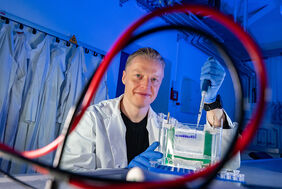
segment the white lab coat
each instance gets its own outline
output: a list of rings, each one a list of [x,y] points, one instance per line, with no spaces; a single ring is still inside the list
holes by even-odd
[[[87,80],[92,78],[90,78],[92,74],[98,67],[99,66],[102,59],[100,55],[94,56],[92,55],[94,54],[87,53],[89,54],[85,54],[85,60],[87,68],[87,72],[86,74]],[[108,99],[108,95],[107,80],[107,75],[106,72],[102,79],[99,86],[97,91],[95,95],[95,98],[93,98],[91,104],[96,104],[104,100]]]
[[[14,41],[15,47],[15,54],[14,58],[15,58],[17,64],[17,68],[15,77],[12,79],[14,80],[10,95],[9,108],[6,125],[5,136],[5,141],[4,139],[5,144],[6,144],[13,147],[13,145],[18,125],[19,115],[22,102],[22,98],[27,71],[29,54],[30,54],[30,47],[26,41],[25,33],[21,32],[23,33],[17,33],[16,32]]]
[[[10,78],[13,79],[13,83],[10,94],[9,108],[8,111],[6,126],[5,130],[4,143],[12,147],[14,146],[14,142],[16,135],[18,127],[18,123],[20,114],[20,110],[22,102],[22,98],[23,94],[25,81],[27,72],[28,60],[30,52],[30,47],[26,40],[26,36],[24,32],[20,32],[15,34],[14,44],[15,46],[14,57],[16,61],[17,65],[16,73],[14,78]],[[9,161],[3,161],[1,165],[2,170],[7,170]]]
[[[51,50],[50,68],[49,69],[43,89],[43,93],[41,101],[41,109],[36,119],[35,130],[32,135],[32,140],[30,140],[31,144],[29,143],[30,149],[36,149],[41,148],[52,142],[58,135],[59,128],[57,128],[56,121],[57,115],[57,111],[61,89],[62,84],[64,80],[64,73],[66,69],[65,59],[66,55],[66,48],[64,44],[55,43],[51,46],[55,46]],[[39,158],[43,162],[51,164],[53,159],[54,151],[48,154]]]
[[[57,118],[58,126],[61,127],[60,130],[62,129],[65,120],[71,107],[77,103],[77,101],[86,83],[86,79],[85,75],[86,69],[84,56],[84,52],[82,47],[78,47],[78,48],[73,47],[71,51],[68,53],[72,53],[71,56],[68,61],[69,61],[66,72],[64,88],[61,95],[60,104],[58,110]]]
[[[0,61],[1,59],[0,66],[0,141],[3,142],[4,138],[5,128],[7,116],[8,114],[9,100],[11,88],[12,87],[17,67],[16,61],[14,59],[14,51],[13,40],[12,25],[8,24],[6,24],[1,28],[0,35]]]
[[[34,139],[32,137],[33,133],[36,132],[35,123],[36,119],[40,113],[42,106],[41,102],[43,93],[43,88],[47,75],[49,69],[50,59],[50,48],[51,36],[46,36],[37,46],[36,48],[31,50],[30,56],[30,60],[28,68],[28,74],[26,80],[23,104],[22,105],[21,114],[17,134],[14,148],[21,151],[29,150],[31,149],[30,145],[32,144]],[[26,169],[26,165],[21,166],[13,163],[11,166],[11,173],[24,173]]]
[[[76,129],[70,134],[65,147],[61,165],[61,168],[79,172],[90,172],[100,168],[123,168],[128,165],[127,158],[126,140],[125,139],[126,128],[122,119],[120,112],[120,101],[123,97],[121,96],[117,98],[104,101],[96,105],[89,107]],[[151,144],[155,141],[158,141],[159,135],[159,127],[161,126],[162,118],[158,115],[150,107],[148,117],[147,128],[149,136],[149,144]],[[230,137],[230,131],[234,129],[225,129],[224,133],[223,142],[228,144],[228,141],[233,137]],[[232,168],[237,168],[241,161],[236,159],[236,162]],[[228,117],[228,122],[232,125],[231,121]]]

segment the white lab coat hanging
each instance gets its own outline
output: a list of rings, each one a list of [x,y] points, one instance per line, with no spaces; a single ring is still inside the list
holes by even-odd
[[[22,96],[24,88],[25,80],[27,72],[28,60],[30,52],[30,47],[26,41],[26,38],[24,33],[17,33],[16,32],[14,42],[15,40],[15,55],[14,57],[17,63],[17,68],[16,73],[11,91],[9,105],[8,117],[7,120],[5,134],[5,144],[10,145],[8,146],[13,146],[13,143],[17,129],[19,117],[20,110],[22,102]]]
[[[41,103],[43,92],[43,88],[49,68],[50,60],[50,48],[51,36],[47,35],[42,42],[38,44],[36,48],[31,50],[29,67],[28,68],[28,80],[32,83],[28,83],[25,87],[25,91],[27,91],[21,111],[20,121],[15,143],[15,149],[22,151],[30,150],[30,145],[33,141],[32,134],[38,130],[35,127],[35,121],[42,108],[42,103]],[[14,163],[11,167],[12,173],[24,173],[26,169],[26,165],[22,166]]]
[[[14,41],[15,47],[14,59],[15,58],[17,64],[17,68],[13,83],[11,90],[9,102],[9,106],[6,125],[5,130],[4,143],[8,145],[9,146],[13,147],[18,127],[18,123],[20,114],[20,110],[22,102],[22,98],[23,94],[27,71],[28,62],[30,51],[31,50],[29,45],[26,40],[26,37],[24,32],[16,32]],[[8,169],[8,162],[10,161],[3,161],[1,167],[4,171]]]
[[[61,86],[64,80],[64,74],[66,67],[65,63],[66,51],[66,47],[62,44],[58,44],[54,43],[55,47],[51,51],[50,69],[49,69],[45,83],[43,89],[42,104],[40,113],[36,119],[36,127],[37,131],[33,133],[32,138],[35,140],[31,140],[30,149],[36,149],[41,148],[52,142],[56,138],[58,134],[58,129],[56,124],[57,110],[59,101],[60,93]],[[47,163],[51,164],[53,159],[53,152],[39,158],[41,160]]]
[[[9,100],[11,88],[13,83],[17,67],[16,61],[14,59],[14,51],[13,40],[12,25],[10,24],[6,24],[1,28],[0,35],[0,61],[1,59],[0,66],[0,141],[2,142],[4,138],[5,128],[8,111],[9,104]]]
[[[90,77],[95,70],[97,69],[100,64],[102,59],[100,55],[94,56],[95,55],[88,53],[90,54],[85,54],[85,60],[87,68],[87,70],[86,74],[87,80],[91,79]],[[96,104],[104,100],[108,99],[108,95],[107,80],[107,74],[106,72],[104,76],[103,76],[99,86],[96,92],[95,96],[92,100],[91,104]]]
[[[84,52],[82,47],[73,47],[72,52],[71,50],[72,56],[67,61],[69,62],[67,66],[66,76],[64,88],[62,92],[61,98],[60,101],[60,105],[58,109],[58,114],[57,121],[60,128],[61,126],[62,127],[65,120],[71,107],[77,103],[78,98],[80,95],[86,83],[86,78],[84,74],[85,74],[86,69],[84,56]]]

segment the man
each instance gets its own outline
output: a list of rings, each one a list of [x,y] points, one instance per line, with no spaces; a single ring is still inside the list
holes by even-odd
[[[155,113],[150,106],[157,96],[160,85],[164,76],[164,61],[160,54],[155,50],[151,48],[142,48],[129,56],[122,78],[122,81],[125,86],[124,94],[117,98],[100,102],[99,104],[89,107],[78,126],[68,139],[64,152],[61,167],[70,170],[80,172],[86,171],[88,172],[93,171],[99,168],[120,168],[137,166],[146,169],[150,166],[149,161],[158,159],[162,157],[162,153],[154,151],[157,145],[160,123],[163,119]],[[202,67],[201,80],[207,79],[211,81],[211,86],[207,93],[206,103],[211,103],[215,101],[218,89],[219,89],[225,75],[224,69],[215,61],[209,61]],[[232,134],[236,131],[231,121],[221,108],[217,108],[207,112],[208,127],[220,125],[220,120],[223,119],[226,128],[223,133],[223,149],[227,146]],[[234,169],[239,167],[239,159],[230,167]]]

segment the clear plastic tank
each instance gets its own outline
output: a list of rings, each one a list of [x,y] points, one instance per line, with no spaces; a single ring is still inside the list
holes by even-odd
[[[160,129],[159,141],[160,143],[159,151],[163,153],[163,158],[159,163],[163,165],[167,165],[171,166],[184,168],[196,170],[204,167],[220,159],[221,148],[222,128],[216,128],[209,130],[205,130],[204,125],[200,125],[196,129],[196,124],[190,124],[177,122],[174,118],[168,121],[164,120]]]

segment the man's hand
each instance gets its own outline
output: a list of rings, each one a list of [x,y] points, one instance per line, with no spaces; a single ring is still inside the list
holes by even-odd
[[[205,79],[210,81],[211,85],[208,89],[205,98],[204,102],[207,103],[212,103],[216,101],[217,92],[221,86],[226,74],[224,69],[220,63],[214,58],[213,57],[209,57],[208,59],[202,67],[201,70],[201,78],[200,76],[201,83],[201,87],[202,89],[203,82]],[[215,127],[217,127],[221,126],[221,120],[223,121],[223,125],[226,120],[226,117],[223,110],[221,109],[212,109],[214,110],[207,111],[207,119],[210,124]]]
[[[221,109],[216,109],[208,111],[207,112],[207,116],[206,114],[207,119],[211,126],[212,125],[214,127],[220,127],[221,125],[221,121],[222,119],[222,124],[224,124],[226,120],[226,117],[223,110]]]
[[[202,89],[203,82],[205,79],[210,81],[211,82],[211,86],[208,88],[204,103],[211,103],[215,101],[216,99],[217,93],[223,81],[226,74],[224,69],[218,61],[212,57],[210,57],[201,68],[201,74],[200,78],[201,82],[201,87]]]
[[[137,167],[139,167],[143,169],[148,169],[150,166],[150,160],[152,160],[154,161],[159,159],[162,158],[163,154],[159,152],[155,151],[154,150],[159,146],[159,142],[154,142],[142,153],[137,156],[133,159],[131,161],[128,166],[128,168]]]

